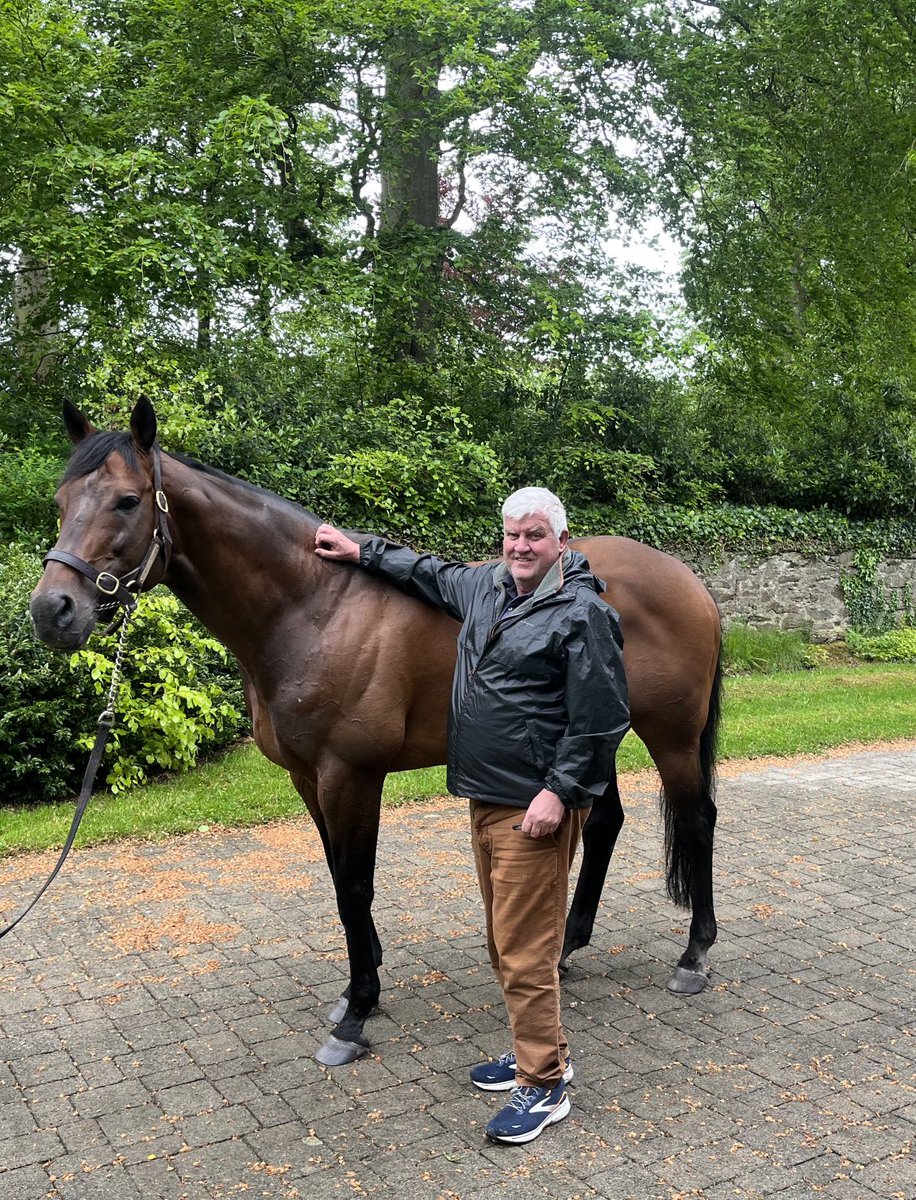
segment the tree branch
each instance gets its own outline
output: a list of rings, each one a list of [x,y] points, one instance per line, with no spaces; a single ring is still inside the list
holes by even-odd
[[[442,223],[445,229],[452,229],[465,207],[467,196],[467,179],[466,175],[467,155],[466,147],[462,146],[458,152],[457,164],[458,178],[458,189],[456,202],[450,215]],[[469,123],[467,119],[463,122],[465,135],[469,134]]]

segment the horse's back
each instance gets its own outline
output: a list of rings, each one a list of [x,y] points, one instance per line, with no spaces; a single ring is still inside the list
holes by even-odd
[[[626,537],[597,536],[574,540],[573,547],[586,556],[594,574],[606,583],[605,599],[619,612],[624,638],[624,656],[634,725],[638,733],[641,720],[661,715],[667,705],[690,706],[693,696],[705,722],[705,707],[719,655],[721,622],[714,600],[697,576],[677,558]]]

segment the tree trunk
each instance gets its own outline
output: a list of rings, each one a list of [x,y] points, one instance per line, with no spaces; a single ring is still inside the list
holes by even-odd
[[[51,290],[49,269],[39,264],[28,252],[22,252],[14,278],[13,295],[16,351],[20,376],[33,382],[42,382],[53,368],[59,349],[60,324]]]
[[[439,90],[437,84],[440,60],[427,49],[416,35],[405,33],[394,39],[385,64],[386,83],[380,159],[381,182],[380,229],[383,233],[398,232],[411,223],[426,229],[436,229],[439,217],[439,193],[438,157],[441,132],[438,123]]]
[[[385,61],[385,101],[381,124],[380,159],[381,187],[377,266],[380,284],[376,315],[376,341],[379,354],[386,361],[428,361],[435,353],[437,309],[436,294],[443,256],[436,237],[439,227],[439,150],[442,137],[438,82],[441,60],[415,33],[406,32],[393,37]]]

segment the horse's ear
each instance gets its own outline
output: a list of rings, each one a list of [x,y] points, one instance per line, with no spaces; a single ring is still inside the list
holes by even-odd
[[[135,443],[141,451],[148,452],[152,447],[156,437],[157,427],[157,419],[152,403],[145,397],[141,397],[135,405],[131,416],[130,429]]]
[[[88,436],[96,432],[95,428],[84,415],[69,399],[65,399],[63,407],[63,419],[69,438],[73,444],[77,445]]]

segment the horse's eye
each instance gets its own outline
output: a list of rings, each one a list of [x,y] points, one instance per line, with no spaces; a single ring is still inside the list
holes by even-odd
[[[140,502],[139,497],[132,495],[123,497],[116,505],[117,511],[128,513],[133,511],[139,506]]]

